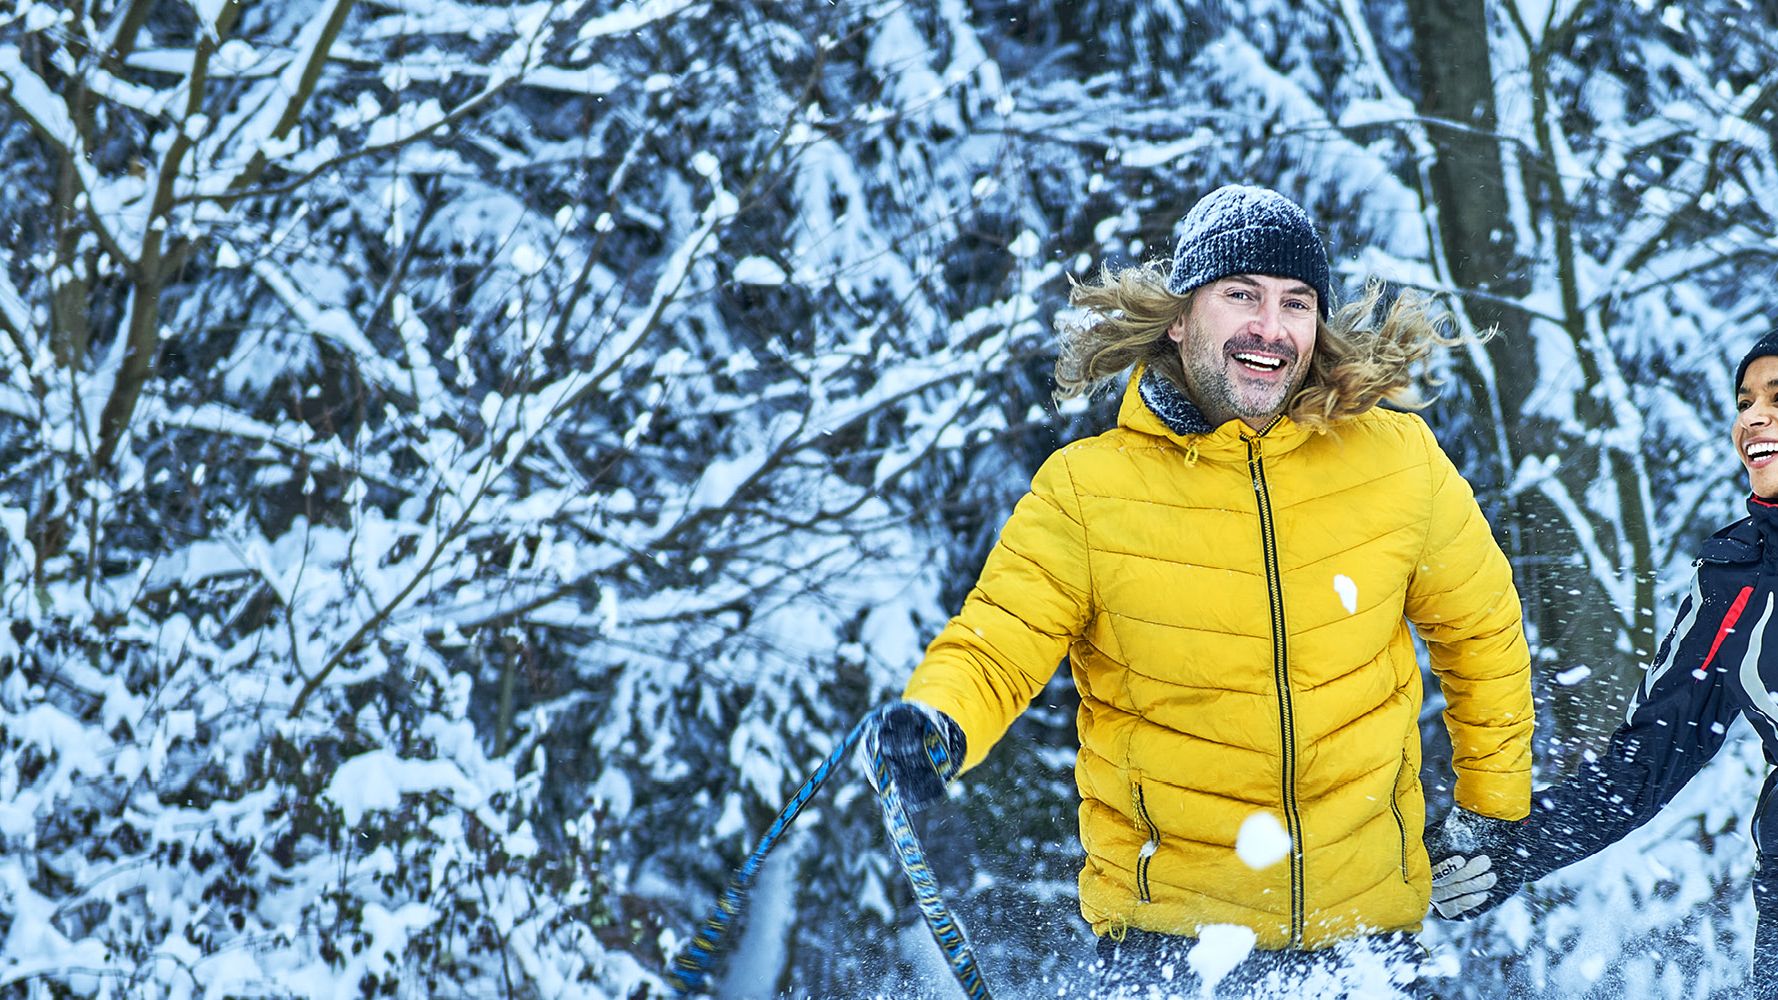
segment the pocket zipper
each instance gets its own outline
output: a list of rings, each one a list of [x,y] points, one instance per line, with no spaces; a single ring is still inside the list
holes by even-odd
[[[1136,875],[1138,898],[1141,903],[1151,902],[1151,895],[1148,871],[1151,860],[1158,849],[1160,832],[1147,813],[1143,790],[1139,782],[1132,782],[1132,789],[1137,819],[1147,834],[1147,838],[1140,851],[1136,866]]]
[[[1405,819],[1401,810],[1399,800],[1400,783],[1408,763],[1407,755],[1404,749],[1390,793],[1390,807],[1398,828],[1398,837],[1400,853],[1400,865],[1401,875],[1404,882],[1411,881],[1408,868]]]

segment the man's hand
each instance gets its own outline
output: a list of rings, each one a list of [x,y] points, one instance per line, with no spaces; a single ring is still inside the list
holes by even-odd
[[[879,750],[905,807],[912,812],[944,798],[949,784],[960,771],[965,751],[965,738],[959,725],[944,713],[920,703],[903,701],[886,706],[875,711],[862,736],[859,761],[874,789],[880,791],[878,775],[873,761]]]
[[[1426,842],[1432,866],[1431,903],[1439,917],[1450,920],[1469,919],[1491,910],[1515,894],[1523,882],[1513,875],[1511,860],[1516,856],[1515,841],[1521,825],[1478,815],[1457,808],[1427,831]]]

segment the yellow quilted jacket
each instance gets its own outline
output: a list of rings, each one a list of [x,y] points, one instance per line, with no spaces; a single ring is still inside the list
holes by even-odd
[[[1418,720],[1423,691],[1409,624],[1419,631],[1447,698],[1458,804],[1474,812],[1511,820],[1528,814],[1533,717],[1527,651],[1511,572],[1467,486],[1418,416],[1376,409],[1317,435],[1283,418],[1261,434],[1234,420],[1206,434],[1177,434],[1144,402],[1137,373],[1125,394],[1116,430],[1059,449],[1044,463],[1006,525],[964,607],[932,643],[904,693],[956,718],[967,736],[966,768],[978,764],[1067,656],[1079,695],[1079,829],[1087,860],[1079,878],[1081,911],[1097,934],[1120,936],[1126,927],[1191,937],[1208,924],[1237,924],[1255,930],[1261,948],[1320,948],[1361,933],[1418,929],[1430,900]]]

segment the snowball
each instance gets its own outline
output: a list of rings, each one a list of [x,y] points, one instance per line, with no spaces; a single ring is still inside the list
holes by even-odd
[[[1187,955],[1188,966],[1201,978],[1205,992],[1213,990],[1222,979],[1250,954],[1256,942],[1256,934],[1251,928],[1235,925],[1213,924],[1200,927],[1198,939]]]
[[[1333,588],[1339,597],[1343,606],[1348,614],[1354,614],[1357,610],[1358,589],[1356,583],[1349,577],[1343,574],[1336,574],[1333,580]]]
[[[1268,812],[1254,812],[1243,822],[1237,838],[1236,851],[1241,860],[1251,868],[1257,870],[1263,869],[1283,859],[1291,850],[1291,838],[1277,818]]]

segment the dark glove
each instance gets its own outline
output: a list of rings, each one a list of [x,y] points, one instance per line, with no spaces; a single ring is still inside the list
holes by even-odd
[[[1527,880],[1519,843],[1525,832],[1522,822],[1501,820],[1454,808],[1446,817],[1428,829],[1425,838],[1431,865],[1432,883],[1431,904],[1438,916],[1448,920],[1465,920],[1483,914],[1511,898]]]
[[[879,751],[905,807],[910,811],[916,811],[945,797],[948,786],[961,769],[965,750],[965,738],[960,726],[944,713],[918,702],[903,701],[874,710],[862,736],[860,761],[873,788],[881,792],[879,778],[874,761]]]

